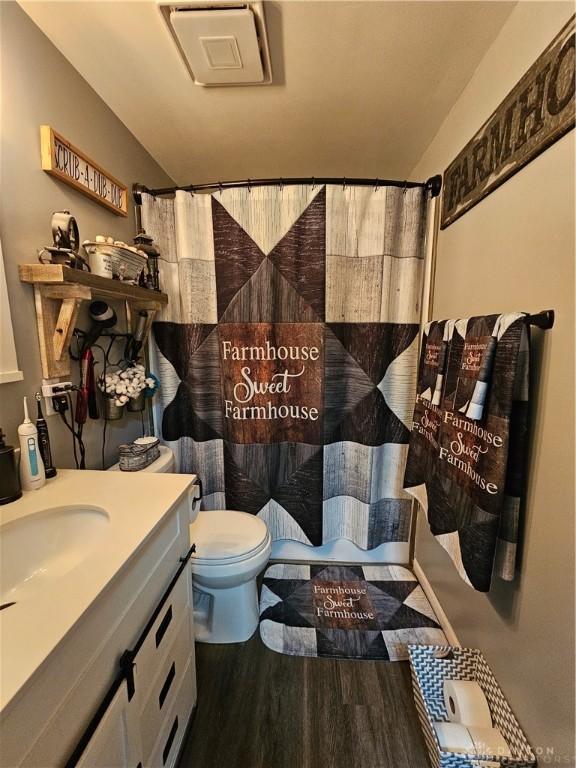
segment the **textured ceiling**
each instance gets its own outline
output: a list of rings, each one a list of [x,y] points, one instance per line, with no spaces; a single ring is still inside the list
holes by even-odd
[[[277,176],[371,176],[404,178],[420,157],[513,8],[513,2],[460,2],[301,1],[265,2],[274,84],[269,86],[213,89],[195,86],[188,75],[155,2],[91,2],[20,2],[23,8],[177,183]]]

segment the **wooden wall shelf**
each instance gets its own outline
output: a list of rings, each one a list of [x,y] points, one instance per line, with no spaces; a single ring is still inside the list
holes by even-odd
[[[169,302],[166,294],[152,291],[61,265],[23,264],[18,266],[20,281],[34,285],[37,324],[43,373],[44,378],[56,378],[70,375],[71,363],[68,350],[80,307],[83,301],[99,297],[125,301],[126,305],[128,327],[134,327],[138,312],[147,311],[146,339],[156,313]]]

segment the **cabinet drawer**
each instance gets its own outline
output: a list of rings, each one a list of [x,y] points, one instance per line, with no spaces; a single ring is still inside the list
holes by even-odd
[[[185,673],[190,665],[194,665],[194,649],[190,622],[187,616],[183,616],[179,625],[174,642],[156,675],[150,687],[149,695],[146,701],[142,701],[139,707],[142,738],[142,750],[145,760],[150,755],[167,714],[171,711]]]
[[[148,698],[153,681],[159,667],[173,644],[179,627],[184,616],[189,618],[192,610],[191,598],[191,572],[188,564],[183,570],[171,591],[164,601],[155,619],[148,630],[139,649],[133,658],[134,668],[134,683],[140,701],[144,701]]]
[[[151,757],[143,762],[144,768],[172,768],[175,764],[195,701],[195,669],[192,659],[185,670],[171,710],[166,717]]]

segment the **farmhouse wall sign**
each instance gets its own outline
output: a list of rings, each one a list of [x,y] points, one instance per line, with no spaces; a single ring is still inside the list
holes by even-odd
[[[41,125],[41,151],[42,169],[66,183],[111,210],[118,215],[127,216],[127,187],[125,186],[49,126]]]
[[[445,171],[441,223],[441,230],[447,227],[575,126],[575,15],[566,25],[521,79],[477,133]]]

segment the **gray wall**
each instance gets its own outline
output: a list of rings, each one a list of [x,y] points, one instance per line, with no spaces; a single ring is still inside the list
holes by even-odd
[[[128,186],[138,180],[150,185],[170,184],[171,180],[99,97],[20,8],[14,2],[0,2],[2,93],[1,152],[1,196],[0,229],[19,366],[25,375],[24,382],[0,384],[0,424],[13,445],[16,441],[16,429],[22,418],[22,397],[26,394],[31,402],[42,381],[32,287],[19,282],[17,264],[35,262],[38,247],[51,244],[50,222],[52,211],[69,209],[78,221],[81,239],[92,239],[99,233],[111,234],[126,242],[134,235],[134,213],[130,207],[128,219],[120,217],[43,172],[40,167],[39,125],[48,123]],[[70,435],[56,415],[48,419],[55,462],[61,467],[73,467]],[[110,463],[119,443],[139,436],[140,417],[127,417],[122,422],[108,423],[107,456]],[[85,431],[88,467],[99,468],[102,422],[88,422]],[[72,375],[77,382],[78,374],[76,365]]]
[[[472,592],[459,578],[448,556],[430,535],[425,519],[420,518],[415,553],[463,645],[481,648],[540,758],[540,765],[574,766],[574,285],[574,131],[564,137],[447,229],[439,233],[433,317],[438,319],[512,310],[556,309],[557,320],[554,330],[534,333],[534,367],[532,379],[532,428],[522,561],[517,581],[509,584],[496,580],[489,595]],[[573,13],[572,3],[527,3],[517,5],[436,137],[411,174],[420,179],[444,169],[488,117]]]

